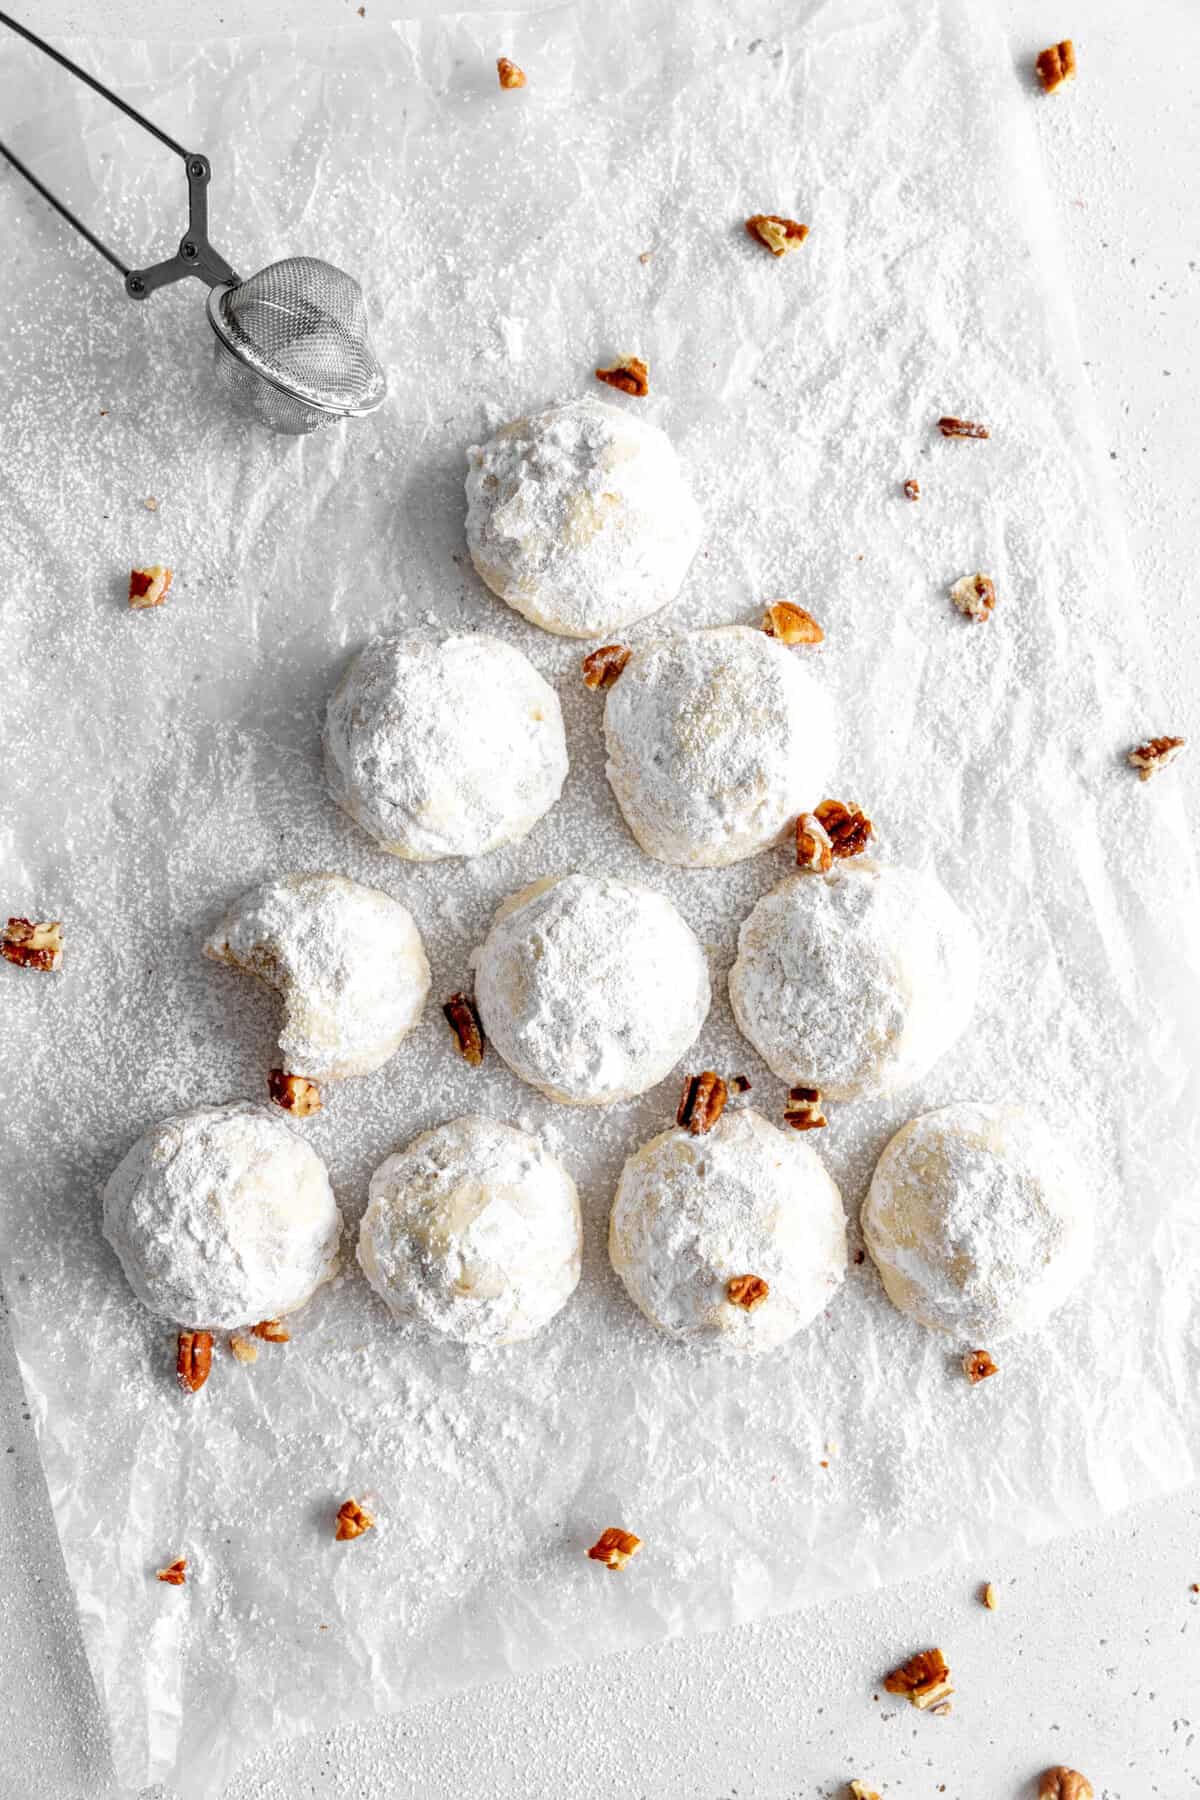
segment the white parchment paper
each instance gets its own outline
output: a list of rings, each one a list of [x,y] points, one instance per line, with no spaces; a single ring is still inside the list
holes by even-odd
[[[956,0],[696,4],[613,4],[282,40],[81,51],[139,105],[213,159],[212,237],[243,273],[295,251],[343,263],[366,287],[393,396],[378,418],[300,442],[272,439],[230,417],[213,383],[198,287],[128,304],[113,273],[11,177],[0,178],[0,234],[9,263],[0,356],[0,607],[4,652],[0,910],[65,920],[67,961],[57,978],[0,968],[4,1275],[52,1500],[120,1776],[202,1800],[255,1744],[501,1675],[745,1619],[1048,1536],[1190,1479],[1198,1425],[1196,976],[1194,867],[1170,774],[1144,787],[1122,763],[1131,742],[1181,726],[1155,709],[1112,487],[1099,461],[1024,92],[983,6]],[[758,617],[764,599],[796,597],[826,625],[817,661],[843,712],[846,752],[836,790],[868,805],[885,855],[933,865],[979,923],[987,967],[976,1028],[925,1084],[885,1105],[838,1108],[819,1142],[854,1217],[876,1153],[902,1120],[936,1103],[1020,1094],[1077,1144],[1099,1208],[1099,1259],[1091,1282],[1043,1337],[1005,1347],[998,1379],[970,1390],[950,1346],[896,1316],[865,1263],[812,1330],[755,1368],[660,1342],[619,1291],[603,1253],[606,1212],[622,1157],[669,1118],[678,1083],[596,1116],[549,1104],[490,1060],[475,1074],[456,1059],[437,1006],[383,1072],[338,1090],[306,1132],[328,1160],[352,1232],[374,1164],[426,1125],[477,1108],[541,1131],[577,1176],[588,1217],[584,1280],[568,1310],[531,1344],[468,1356],[393,1327],[352,1266],[252,1368],[221,1353],[205,1391],[185,1400],[173,1382],[173,1335],[137,1307],[98,1231],[98,1186],[137,1133],[183,1105],[263,1093],[275,1015],[270,995],[200,957],[203,932],[233,895],[268,873],[329,867],[385,887],[411,906],[430,948],[436,1001],[458,986],[498,900],[536,876],[573,867],[630,873],[669,892],[709,947],[718,998],[691,1063],[746,1071],[768,1113],[783,1095],[732,1027],[723,989],[740,919],[788,865],[784,851],[726,871],[668,871],[635,849],[603,781],[599,701],[578,683],[580,649],[526,627],[475,580],[463,544],[464,448],[508,415],[589,386],[594,363],[629,350],[650,362],[649,402],[687,460],[708,522],[703,550],[675,607],[639,632]],[[347,657],[375,630],[399,626],[497,631],[560,685],[573,767],[561,805],[523,844],[464,865],[402,865],[380,854],[325,797],[318,768],[321,708]],[[183,222],[179,167],[58,74],[1,44],[0,101],[14,145],[135,263],[168,253]],[[741,221],[761,209],[811,224],[804,250],[778,264],[747,240]],[[177,570],[165,608],[131,615],[123,600],[129,566],[158,559]],[[983,567],[1001,596],[989,625],[969,626],[945,598],[949,581]],[[581,1554],[608,1523],[636,1529],[647,1548],[617,1580]],[[371,1502],[380,1528],[357,1545],[332,1543],[331,1512],[348,1492]],[[989,423],[988,444],[941,442],[931,426],[944,410]],[[493,61],[503,51],[527,67],[528,88],[501,94]],[[193,1579],[167,1590],[152,1571],[186,1553]]]

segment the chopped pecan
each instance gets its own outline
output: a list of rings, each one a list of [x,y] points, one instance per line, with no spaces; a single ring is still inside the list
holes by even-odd
[[[941,1650],[936,1648],[917,1652],[885,1678],[884,1687],[887,1692],[903,1696],[921,1710],[949,1711],[949,1700],[954,1691],[949,1680],[949,1670]]]
[[[776,257],[782,257],[802,245],[809,234],[807,225],[776,215],[752,215],[745,223],[746,232],[759,242]]]
[[[797,819],[795,832],[797,867],[815,872],[827,873],[831,867],[833,856],[833,849],[830,837],[820,820],[813,813],[801,813]]]
[[[874,1790],[868,1789],[865,1783],[859,1780],[853,1780],[848,1785],[848,1792],[851,1800],[881,1800],[881,1796]]]
[[[163,604],[173,578],[173,570],[161,565],[153,565],[148,567],[131,569],[129,581],[128,600],[130,607],[137,609],[151,608]]]
[[[588,654],[582,661],[583,678],[586,687],[593,690],[604,690],[613,686],[623,672],[633,654],[631,645],[612,644],[603,646]]]
[[[1035,69],[1042,88],[1047,94],[1055,92],[1067,82],[1076,79],[1077,68],[1073,40],[1067,39],[1049,47],[1040,52],[1035,61]]]
[[[726,1298],[732,1304],[750,1313],[765,1302],[769,1295],[769,1284],[763,1279],[751,1273],[730,1277],[726,1287]]]
[[[752,1085],[750,1078],[743,1074],[739,1074],[730,1078],[727,1085],[730,1092],[740,1095],[750,1092]]]
[[[497,59],[497,69],[499,84],[502,89],[509,90],[523,88],[526,84],[526,76],[524,71],[514,62],[507,57],[502,56]]]
[[[920,499],[920,484],[915,478],[908,478],[903,485],[903,491],[906,498],[913,503]]]
[[[485,1040],[479,1015],[472,1000],[461,992],[453,994],[443,1006],[443,1012],[453,1031],[462,1057],[472,1067],[479,1067],[484,1056]]]
[[[628,356],[607,367],[595,368],[595,378],[600,382],[636,397],[645,397],[649,392],[648,369],[645,361],[635,356]]]
[[[14,965],[48,972],[57,970],[61,966],[63,945],[61,921],[32,921],[23,917],[10,917],[0,935],[0,956]]]
[[[825,635],[821,626],[806,610],[789,601],[776,601],[766,609],[762,627],[763,631],[786,645],[805,644],[818,644],[824,641]]]
[[[238,1361],[250,1365],[258,1360],[258,1348],[252,1337],[240,1332],[235,1332],[230,1335],[229,1344],[231,1352]]]
[[[183,1586],[187,1580],[186,1572],[189,1560],[185,1557],[180,1557],[156,1572],[156,1578],[160,1582],[176,1586]]]
[[[1141,780],[1146,781],[1175,760],[1185,746],[1186,740],[1181,737],[1164,736],[1148,740],[1128,752],[1127,763],[1137,770]]]
[[[936,423],[942,437],[955,438],[988,439],[990,435],[988,428],[978,422],[965,420],[950,416],[941,416]]]
[[[855,804],[829,799],[822,802],[816,809],[815,816],[829,837],[833,856],[837,859],[849,858],[862,853],[873,835],[873,823]]]
[[[787,1106],[784,1113],[784,1122],[793,1129],[800,1131],[823,1128],[828,1124],[821,1103],[821,1092],[818,1088],[798,1085],[789,1088]]]
[[[302,1076],[287,1073],[281,1069],[271,1069],[268,1076],[268,1088],[270,1099],[282,1109],[300,1118],[310,1117],[321,1109],[322,1103],[319,1086],[314,1082]]]
[[[985,622],[990,616],[996,603],[996,591],[992,579],[985,574],[979,572],[964,577],[950,587],[949,594],[959,611],[976,622]]]
[[[180,1385],[188,1392],[195,1393],[203,1387],[210,1374],[213,1344],[212,1333],[205,1331],[185,1331],[178,1334],[177,1353],[177,1375]]]
[[[703,1135],[713,1128],[724,1110],[728,1096],[727,1084],[715,1071],[705,1071],[699,1074],[686,1076],[677,1114],[677,1124],[687,1129],[691,1135]]]
[[[1078,1771],[1059,1765],[1042,1772],[1038,1780],[1037,1800],[1093,1800],[1093,1787],[1089,1780]]]
[[[282,1322],[276,1319],[268,1319],[259,1322],[252,1327],[252,1333],[256,1337],[271,1343],[286,1343],[290,1341],[290,1334]]]
[[[587,1558],[601,1562],[611,1571],[617,1571],[623,1568],[640,1549],[642,1541],[635,1535],[620,1528],[612,1527],[603,1531],[597,1541],[587,1552]]]
[[[358,1538],[375,1525],[375,1520],[355,1499],[349,1498],[339,1507],[335,1521],[335,1540],[340,1542]]]
[[[987,1351],[980,1349],[967,1351],[962,1360],[963,1371],[973,1386],[998,1373],[998,1366]]]
[[[980,1592],[980,1602],[987,1610],[996,1610],[998,1605],[998,1597],[996,1587],[991,1581],[982,1585]]]

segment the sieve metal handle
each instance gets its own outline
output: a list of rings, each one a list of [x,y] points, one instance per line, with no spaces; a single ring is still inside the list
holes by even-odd
[[[209,288],[237,283],[239,277],[215,250],[208,239],[207,190],[212,172],[207,158],[201,153],[188,151],[98,80],[10,15],[0,10],[0,23],[47,55],[137,123],[184,162],[188,185],[189,214],[188,228],[175,255],[145,268],[131,269],[54,194],[7,145],[0,141],[0,155],[82,236],[122,274],[127,296],[144,301],[158,288],[191,276],[202,280]]]

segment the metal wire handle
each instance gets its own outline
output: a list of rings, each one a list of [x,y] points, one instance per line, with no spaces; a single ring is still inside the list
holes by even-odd
[[[156,289],[191,276],[201,280],[210,288],[235,284],[239,279],[228,263],[215,251],[208,238],[207,189],[212,174],[207,156],[184,148],[97,79],[11,16],[0,10],[0,22],[86,84],[184,161],[188,185],[188,228],[175,255],[145,268],[131,269],[52,192],[2,140],[0,155],[81,235],[121,273],[128,297],[145,301]]]

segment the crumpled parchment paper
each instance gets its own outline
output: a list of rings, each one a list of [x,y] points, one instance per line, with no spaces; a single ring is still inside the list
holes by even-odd
[[[253,1745],[488,1678],[745,1619],[1059,1533],[1191,1478],[1197,1429],[1197,984],[1193,861],[1171,775],[1143,787],[1122,763],[1131,742],[1180,727],[1155,708],[1112,486],[1101,466],[1024,93],[985,8],[962,0],[613,5],[467,19],[287,40],[97,49],[88,61],[212,159],[212,238],[243,273],[292,251],[330,257],[363,280],[393,395],[377,419],[290,442],[231,418],[213,382],[198,287],[128,304],[113,272],[10,176],[0,179],[0,234],[13,264],[1,350],[3,687],[2,910],[65,920],[66,966],[52,979],[1,967],[4,1275],[55,1512],[121,1779],[210,1797]],[[695,1355],[658,1339],[619,1291],[603,1253],[606,1212],[622,1157],[670,1117],[678,1083],[594,1116],[543,1102],[491,1059],[478,1074],[456,1060],[436,1002],[458,985],[498,900],[537,875],[575,867],[631,873],[669,891],[710,948],[718,998],[690,1064],[748,1071],[758,1105],[777,1116],[783,1095],[733,1029],[723,989],[740,919],[789,864],[784,851],[720,872],[669,871],[638,853],[603,782],[599,699],[581,689],[578,647],[528,628],[475,580],[463,544],[464,449],[508,415],[590,386],[593,365],[630,350],[649,360],[654,417],[687,458],[708,528],[678,603],[637,633],[758,617],[764,599],[798,598],[828,631],[816,661],[841,705],[847,746],[836,790],[869,806],[884,855],[934,864],[982,934],[986,971],[976,1027],[924,1084],[884,1105],[837,1108],[819,1142],[853,1217],[881,1144],[912,1113],[959,1098],[1027,1097],[1078,1145],[1100,1216],[1093,1278],[1046,1334],[1004,1347],[1000,1377],[971,1390],[952,1346],[895,1315],[867,1262],[808,1333],[756,1367]],[[477,1108],[542,1131],[578,1177],[588,1225],[582,1288],[540,1339],[495,1355],[464,1355],[392,1326],[352,1265],[251,1368],[222,1353],[200,1397],[176,1391],[172,1333],[136,1305],[99,1233],[98,1187],[135,1135],[168,1111],[263,1091],[276,1013],[269,993],[200,957],[202,935],[232,896],[268,872],[330,867],[385,887],[412,907],[435,967],[427,1019],[381,1074],[335,1091],[306,1133],[328,1159],[352,1234],[374,1164],[426,1125]],[[522,844],[468,865],[404,865],[379,854],[324,795],[318,753],[322,704],[348,657],[373,631],[487,629],[518,643],[561,688],[573,765],[562,803]],[[0,102],[15,146],[135,263],[169,251],[184,216],[179,166],[52,68],[0,43]],[[747,239],[741,221],[762,209],[809,222],[804,250],[778,264]],[[123,601],[128,567],[157,559],[177,570],[167,606],[133,615]],[[611,1523],[637,1530],[646,1550],[616,1579],[582,1552]],[[986,627],[961,619],[945,588],[982,567],[1001,597]],[[381,1524],[359,1544],[334,1545],[331,1512],[348,1493],[371,1503]],[[947,410],[990,425],[988,444],[940,441],[931,423]],[[498,52],[527,67],[525,91],[499,92]],[[192,1579],[169,1590],[152,1571],[186,1553]]]

